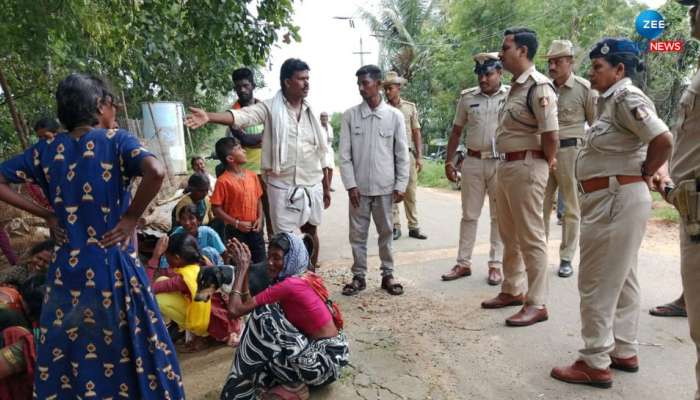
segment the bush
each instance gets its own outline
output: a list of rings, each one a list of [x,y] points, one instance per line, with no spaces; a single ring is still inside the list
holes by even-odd
[[[418,176],[418,185],[426,187],[448,188],[452,188],[450,181],[445,177],[444,166],[444,162],[440,161],[433,161],[423,159],[423,166],[422,170]]]

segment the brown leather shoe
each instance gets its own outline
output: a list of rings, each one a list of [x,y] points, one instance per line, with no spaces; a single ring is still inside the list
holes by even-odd
[[[548,318],[548,314],[546,308],[538,308],[532,305],[527,305],[527,304],[522,307],[520,311],[507,319],[506,320],[506,326],[519,327],[529,326],[539,322],[546,321]]]
[[[610,368],[633,373],[638,372],[639,368],[639,360],[637,356],[633,356],[628,358],[619,358],[610,356],[611,362]]]
[[[441,276],[443,281],[449,281],[454,280],[471,275],[471,268],[458,265],[455,265],[450,272]]]
[[[492,286],[496,286],[502,283],[502,279],[503,280],[500,268],[494,267],[489,267],[487,283]]]
[[[501,292],[495,297],[491,299],[481,302],[481,307],[487,309],[496,309],[505,307],[510,306],[514,306],[523,305],[525,298],[523,295],[519,295],[515,296],[505,293]]]
[[[612,373],[609,368],[603,370],[591,368],[583,360],[579,360],[570,366],[553,368],[550,374],[553,378],[564,382],[576,384],[584,384],[600,388],[608,388],[612,387]]]

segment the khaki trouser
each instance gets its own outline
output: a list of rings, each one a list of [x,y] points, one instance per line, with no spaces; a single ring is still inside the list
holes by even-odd
[[[557,168],[553,174],[550,174],[545,192],[544,203],[544,221],[547,238],[549,236],[550,218],[555,199],[555,196],[558,188],[563,200],[565,209],[563,218],[562,231],[562,239],[560,247],[560,259],[570,261],[572,260],[578,246],[580,225],[580,211],[578,194],[577,181],[575,174],[575,166],[576,160],[579,150],[578,146],[570,146],[559,150],[557,154]]]
[[[544,192],[548,176],[548,165],[544,159],[532,159],[529,152],[525,160],[500,163],[497,172],[497,194],[496,198],[499,230],[504,246],[503,270],[504,276],[502,292],[513,295],[527,294],[527,303],[533,305],[545,305],[548,291],[547,249],[542,211]]]
[[[416,206],[417,174],[415,159],[412,151],[410,151],[410,156],[409,179],[405,194],[403,201],[409,230],[414,230],[419,228]],[[393,225],[395,229],[400,229],[401,226],[399,204],[394,203],[392,213]]]
[[[640,308],[640,290],[637,278],[637,261],[639,249],[646,230],[646,225],[651,213],[651,196],[644,181],[620,186],[615,178],[611,176],[609,188],[581,195],[582,222],[581,227],[581,260],[578,282],[580,294],[580,307],[584,348],[580,350],[580,358],[590,367],[600,369],[609,368],[611,354],[616,357],[627,358],[637,355],[638,351],[637,333]]]
[[[690,329],[690,334],[696,346],[696,351],[698,356],[698,360],[696,364],[696,378],[698,391],[696,391],[695,399],[700,400],[700,244],[691,242],[688,236],[685,232],[685,227],[682,222],[680,231],[681,239],[681,267],[684,295]]]
[[[354,276],[365,277],[367,270],[367,243],[370,218],[374,220],[375,226],[378,233],[378,239],[379,255],[381,262],[380,266],[382,277],[392,275],[393,271],[391,208],[393,201],[393,194],[379,196],[360,196],[360,206],[356,208],[349,204],[349,237],[354,261],[351,269]]]
[[[471,266],[471,258],[476,239],[477,227],[486,194],[488,193],[490,217],[490,239],[489,266],[499,267],[503,257],[503,244],[498,229],[496,203],[496,172],[500,161],[493,159],[479,159],[467,155],[462,164],[461,173],[461,190],[462,216],[460,224],[460,234],[457,264],[466,267]]]

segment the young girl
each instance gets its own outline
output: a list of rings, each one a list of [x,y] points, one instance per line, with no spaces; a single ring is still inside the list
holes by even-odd
[[[203,259],[202,255],[197,244],[197,239],[185,232],[173,234],[169,239],[165,257],[172,271],[171,277],[160,277],[153,283],[152,288],[164,316],[176,323],[181,330],[189,330],[195,337],[183,351],[192,352],[201,350],[209,346],[204,337],[210,336],[217,341],[233,346],[237,344],[240,327],[239,320],[229,320],[226,304],[220,294],[216,294],[207,301],[192,301],[197,291],[197,279]]]

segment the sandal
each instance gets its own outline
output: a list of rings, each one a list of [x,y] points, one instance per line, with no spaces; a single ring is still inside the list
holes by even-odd
[[[366,282],[364,278],[359,276],[354,276],[351,283],[345,285],[342,290],[342,294],[348,296],[355,295],[361,291],[366,289]]]
[[[303,383],[297,386],[285,385],[278,385],[267,391],[262,395],[262,400],[308,400],[310,395],[307,385]]]
[[[389,275],[382,278],[381,288],[385,290],[392,295],[401,295],[405,292],[403,286],[399,283],[393,281],[394,279],[392,275]]]
[[[685,308],[680,306],[673,302],[670,303],[654,307],[649,310],[649,313],[654,316],[663,317],[687,317],[687,312]]]

